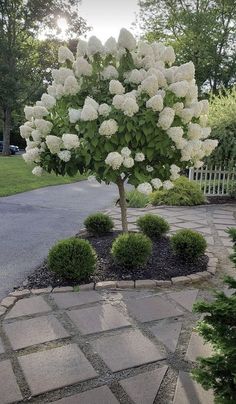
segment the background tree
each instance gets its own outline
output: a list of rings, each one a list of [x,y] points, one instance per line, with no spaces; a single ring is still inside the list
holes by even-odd
[[[139,0],[140,10],[139,22],[141,29],[148,40],[164,40],[170,43],[176,51],[178,62],[182,63],[192,60],[196,69],[196,80],[198,85],[203,91],[209,89],[216,93],[220,86],[228,87],[236,80],[236,54],[235,50],[236,30],[236,0]]]
[[[33,101],[38,98],[39,93],[43,93],[43,88],[49,75],[49,68],[57,64],[56,56],[58,47],[62,42],[55,39],[55,35],[60,31],[56,24],[59,17],[64,17],[68,24],[68,31],[71,35],[76,34],[78,36],[87,30],[87,26],[84,20],[79,16],[78,9],[78,1],[72,0],[67,1],[57,0],[48,0],[44,1],[34,0],[2,0],[0,4],[0,117],[2,121],[3,141],[4,139],[3,155],[9,155],[10,134],[12,123],[12,117],[14,117],[14,125],[17,125],[21,113],[21,109],[24,104],[30,100]],[[47,40],[41,41],[36,36],[41,32],[46,32],[51,38]]]

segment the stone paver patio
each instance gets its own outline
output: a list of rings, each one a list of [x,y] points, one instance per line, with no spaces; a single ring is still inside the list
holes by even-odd
[[[236,226],[235,213],[236,207],[227,205],[223,207],[215,206],[192,208],[159,208],[150,210],[171,220],[172,232],[184,227],[194,228],[207,236],[208,248],[221,260],[215,278],[199,284],[167,288],[122,290],[112,289],[92,291],[43,293],[38,296],[28,293],[13,305],[14,299],[5,303],[10,308],[1,316],[0,329],[0,404],[15,403],[102,404],[213,404],[213,392],[207,392],[190,378],[190,372],[198,355],[211,355],[211,347],[203,344],[201,338],[193,331],[199,316],[192,312],[192,306],[197,299],[210,298],[212,287],[221,285],[221,267],[229,274],[232,269],[227,257],[231,246],[227,234],[221,231],[230,226]],[[134,227],[135,218],[146,211],[132,209],[129,215]],[[115,209],[110,212],[112,216],[118,215]]]

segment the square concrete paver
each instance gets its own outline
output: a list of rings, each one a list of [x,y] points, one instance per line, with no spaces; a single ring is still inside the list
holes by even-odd
[[[4,353],[5,351],[2,340],[0,337],[0,354]]]
[[[127,326],[131,325],[129,321],[115,308],[111,305],[107,304],[101,305],[87,308],[69,311],[68,314],[71,319],[74,323],[79,329],[82,334],[88,334],[100,332],[110,330]]]
[[[182,322],[180,321],[172,321],[171,323],[161,322],[150,328],[151,331],[157,338],[160,341],[172,352],[174,352],[176,348],[181,330],[182,326]]]
[[[4,329],[7,335],[14,350],[15,350],[42,343],[55,340],[60,338],[64,338],[70,336],[59,322],[54,316],[50,314],[51,315],[39,317],[33,319],[23,320],[17,321],[13,323],[4,325]]]
[[[74,344],[68,345],[19,357],[19,362],[31,391],[32,395],[36,395],[59,388],[67,386],[96,377],[97,375],[92,366],[78,347]]]
[[[210,344],[208,343],[204,343],[204,341],[202,337],[198,334],[194,332],[193,332],[190,339],[186,354],[185,359],[194,362],[196,361],[197,357],[206,357],[211,356],[213,352]]]
[[[15,318],[27,315],[31,315],[35,314],[48,312],[52,310],[50,306],[44,301],[43,297],[39,296],[35,296],[33,297],[27,298],[17,301],[13,308],[10,311],[5,318],[7,319],[11,318]]]
[[[74,396],[67,397],[55,402],[51,403],[52,404],[118,404],[119,402],[115,397],[107,386],[101,386],[103,387],[96,388],[92,390],[86,391],[82,393],[74,395]]]
[[[103,300],[102,296],[95,291],[83,291],[81,292],[76,292],[58,293],[52,294],[53,298],[55,302],[58,306],[60,308],[64,308],[66,309],[71,307],[76,306],[92,303],[94,303]]]
[[[178,377],[176,389],[173,404],[214,404],[214,399],[212,391],[207,391],[202,388],[200,384],[192,380],[191,376],[187,373],[183,372],[180,372]]]
[[[114,372],[148,363],[164,359],[165,357],[152,342],[139,331],[133,330],[124,332],[118,335],[102,337],[90,343],[95,351],[100,356],[110,369]]]
[[[22,396],[13,371],[10,360],[7,360],[0,362],[0,403],[3,404],[14,403],[19,401],[22,400]]]
[[[176,309],[172,304],[165,299],[158,296],[153,296],[151,297],[146,297],[139,299],[131,300],[127,300],[125,303],[129,312],[137,319],[142,322],[147,322],[166,318],[171,317],[179,316],[183,314],[180,310]]]
[[[124,379],[119,382],[127,394],[132,400],[136,404],[153,404],[154,401],[160,387],[162,381],[168,368],[167,366],[163,366],[163,367],[147,372],[139,374],[139,375]]]

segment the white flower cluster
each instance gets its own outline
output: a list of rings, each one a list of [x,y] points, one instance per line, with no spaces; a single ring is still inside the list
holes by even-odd
[[[207,125],[207,117],[209,106],[206,100],[198,101],[198,90],[195,80],[195,69],[192,62],[174,67],[175,55],[173,48],[158,42],[148,43],[142,40],[137,42],[132,33],[123,28],[117,41],[111,36],[103,45],[99,39],[92,35],[88,42],[79,39],[75,56],[66,46],[60,46],[58,53],[58,60],[61,65],[59,69],[52,69],[52,83],[48,86],[47,91],[35,105],[25,107],[26,123],[20,127],[21,136],[26,139],[27,146],[24,161],[38,163],[34,170],[35,175],[40,175],[43,171],[40,163],[47,151],[65,163],[70,161],[92,140],[86,137],[86,128],[94,128],[94,137],[98,145],[109,142],[109,151],[112,144],[114,151],[103,157],[105,164],[115,170],[121,169],[124,176],[133,167],[137,167],[147,180],[138,186],[139,191],[147,194],[162,187],[167,190],[171,189],[181,170],[177,164],[169,165],[168,154],[164,168],[166,172],[164,181],[155,177],[157,170],[155,164],[156,156],[152,163],[146,150],[149,146],[146,142],[147,135],[145,129],[154,124],[151,143],[159,142],[166,136],[170,149],[178,155],[179,165],[184,167],[184,162],[199,168],[205,156],[209,155],[217,145],[217,140],[208,139],[212,130]],[[121,146],[120,138],[129,138],[132,134],[132,140],[128,141],[126,146],[137,145],[136,150]],[[55,117],[61,122],[52,130]],[[124,65],[130,66],[124,71]],[[66,104],[66,110],[62,111]]]

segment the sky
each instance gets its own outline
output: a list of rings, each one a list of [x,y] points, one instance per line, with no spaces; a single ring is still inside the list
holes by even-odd
[[[121,28],[125,28],[130,29],[132,24],[135,20],[135,12],[138,13],[138,6],[137,4],[138,0],[82,0],[80,7],[80,12],[82,17],[86,20],[88,25],[93,27],[93,30],[88,33],[87,37],[94,35],[98,37],[104,43],[111,35],[117,39]]]

